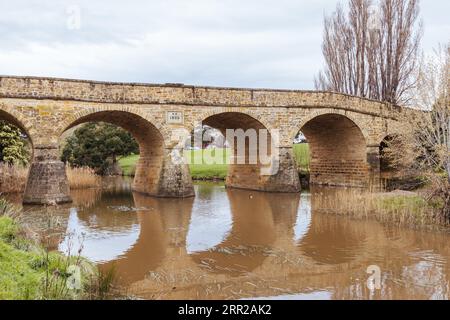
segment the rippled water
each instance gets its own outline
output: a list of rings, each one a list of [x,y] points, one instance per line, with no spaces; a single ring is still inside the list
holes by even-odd
[[[64,252],[83,246],[83,255],[96,262],[103,270],[114,266],[119,280],[129,294],[151,299],[229,299],[233,298],[308,299],[449,299],[449,284],[450,234],[423,232],[384,226],[374,221],[360,221],[317,212],[326,189],[317,189],[299,194],[272,194],[249,191],[225,189],[221,184],[199,184],[195,186],[196,198],[174,199],[154,198],[131,192],[127,181],[118,180],[103,190],[72,191],[74,204],[53,209],[62,220],[66,235],[56,241],[55,247]],[[374,265],[381,269],[380,289],[369,289],[366,284],[368,277],[367,268]],[[42,215],[37,208],[25,208],[31,217]]]

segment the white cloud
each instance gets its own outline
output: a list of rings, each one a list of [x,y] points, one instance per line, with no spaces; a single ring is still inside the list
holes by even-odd
[[[17,0],[0,4],[0,42],[0,74],[49,76],[117,81],[151,82],[155,83],[178,82],[189,84],[250,87],[295,88],[308,89],[313,87],[313,77],[322,65],[321,46],[323,13],[334,10],[337,0],[278,1],[266,0],[216,0],[105,1],[87,1]],[[448,37],[450,26],[445,14],[450,8],[448,1],[422,0],[422,8],[425,26],[424,49],[429,50]],[[68,30],[67,25],[67,7],[79,5],[81,16],[80,30]]]

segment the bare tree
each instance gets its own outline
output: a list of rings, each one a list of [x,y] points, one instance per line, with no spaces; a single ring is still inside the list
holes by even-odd
[[[322,90],[329,90],[361,96],[397,104],[409,102],[409,91],[413,89],[415,82],[414,75],[422,29],[422,24],[418,21],[419,11],[418,0],[379,0],[376,6],[372,0],[349,0],[348,6],[349,10],[347,14],[339,3],[334,14],[324,19],[324,36],[322,48],[326,66],[324,71],[320,72],[315,81],[316,88]]]
[[[398,114],[401,125],[397,127],[397,133],[388,144],[387,156],[394,167],[401,169],[414,169],[429,181],[429,199],[438,199],[442,204],[443,217],[450,223],[450,43],[444,48],[440,48],[434,55],[421,63],[418,69],[418,84],[415,89],[412,97],[414,104],[418,109],[407,109]]]

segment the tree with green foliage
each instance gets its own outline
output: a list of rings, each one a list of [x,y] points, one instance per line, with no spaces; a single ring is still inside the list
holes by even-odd
[[[10,164],[10,165],[14,164],[27,165],[29,161],[29,152],[27,146],[27,137],[23,134],[19,128],[8,122],[4,121],[0,121],[0,162],[4,162]]]
[[[122,156],[126,156],[135,153],[139,153],[139,147],[132,135],[123,129],[114,125],[106,123],[88,123],[83,125],[74,131],[73,135],[67,138],[66,143],[62,152],[62,161],[76,167],[88,166],[94,169],[100,174],[105,174],[111,166],[116,166],[117,162],[117,157]]]

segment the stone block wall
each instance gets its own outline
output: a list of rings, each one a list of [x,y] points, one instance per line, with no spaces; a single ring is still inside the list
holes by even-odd
[[[175,84],[162,85],[127,83],[115,83],[62,79],[23,77],[0,77],[0,117],[18,125],[30,136],[36,154],[42,155],[47,150],[57,150],[61,134],[70,127],[89,121],[105,121],[121,126],[132,133],[140,144],[141,156],[134,185],[135,190],[152,195],[183,196],[192,195],[192,187],[186,166],[173,162],[170,153],[181,145],[174,135],[175,130],[183,130],[188,133],[198,124],[203,123],[224,130],[229,128],[254,129],[266,128],[275,136],[279,137],[280,157],[280,173],[267,178],[259,175],[260,165],[238,165],[230,168],[228,185],[258,190],[295,192],[299,190],[292,155],[292,142],[298,131],[302,130],[310,141],[312,153],[311,170],[311,183],[350,185],[366,185],[370,176],[376,176],[379,171],[376,156],[377,145],[396,127],[395,113],[398,108],[366,99],[336,93],[311,91],[198,87]],[[49,162],[44,165],[35,157],[29,183],[26,194],[31,202],[39,198],[65,202],[68,192],[58,165]],[[180,112],[183,120],[180,124],[167,121],[167,112]]]
[[[26,204],[38,204],[53,205],[63,203],[72,202],[69,193],[69,185],[67,179],[65,167],[64,163],[59,160],[59,153],[57,149],[44,148],[34,149],[34,157],[30,169],[25,191],[23,202]]]

